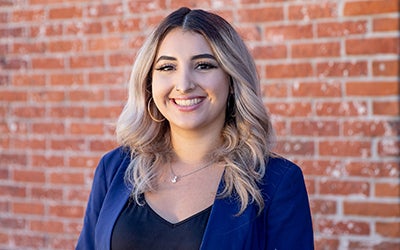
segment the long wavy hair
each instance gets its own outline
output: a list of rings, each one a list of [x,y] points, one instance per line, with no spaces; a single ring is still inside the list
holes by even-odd
[[[161,42],[171,30],[177,28],[201,34],[209,44],[218,62],[224,71],[230,76],[231,84],[231,93],[228,99],[225,122],[221,135],[223,142],[219,148],[210,153],[210,157],[220,164],[224,164],[225,170],[223,177],[224,189],[218,193],[218,197],[234,196],[240,203],[238,214],[242,213],[249,203],[256,202],[260,212],[264,206],[264,201],[258,186],[265,174],[267,161],[270,156],[273,139],[273,131],[269,117],[265,109],[262,99],[259,80],[254,61],[242,39],[230,24],[220,16],[203,10],[193,10],[183,7],[171,13],[159,24],[147,39],[138,53],[133,67],[129,83],[129,96],[126,104],[117,122],[117,138],[120,144],[130,149],[132,160],[125,173],[125,180],[132,188],[132,197],[139,203],[140,197],[144,192],[157,190],[156,180],[159,174],[158,167],[171,161],[173,153],[170,137],[169,124],[167,120],[160,122],[154,121],[148,112],[162,120],[162,116],[152,101],[151,77],[156,54]]]

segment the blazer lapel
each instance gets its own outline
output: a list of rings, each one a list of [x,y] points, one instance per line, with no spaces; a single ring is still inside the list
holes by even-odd
[[[225,198],[217,198],[214,203],[211,212],[207,226],[205,231],[200,249],[204,250],[209,249],[246,249],[247,239],[252,236],[253,223],[257,214],[254,204],[250,204],[242,214],[236,215],[239,210],[239,203],[233,198],[227,197]],[[223,186],[222,180],[219,187],[219,191],[221,191]]]

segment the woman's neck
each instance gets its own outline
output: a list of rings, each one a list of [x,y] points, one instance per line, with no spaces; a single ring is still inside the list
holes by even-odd
[[[171,130],[171,138],[172,144],[177,160],[187,164],[194,164],[203,163],[210,160],[205,158],[212,150],[216,148],[222,143],[221,134],[219,130],[213,131],[209,131],[209,133],[191,133]]]

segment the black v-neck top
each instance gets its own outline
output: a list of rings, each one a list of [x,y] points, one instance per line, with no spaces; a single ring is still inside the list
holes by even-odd
[[[199,250],[203,236],[211,210],[212,206],[205,209],[178,223],[170,223],[158,214],[146,203],[142,206],[131,200],[127,201],[114,226],[111,238],[111,250],[125,250],[129,249],[136,250],[167,250],[174,249]]]

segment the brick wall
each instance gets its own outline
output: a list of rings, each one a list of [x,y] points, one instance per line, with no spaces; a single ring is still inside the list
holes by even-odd
[[[193,1],[63,0],[0,0],[0,249],[73,249],[80,228],[94,169],[101,155],[116,146],[113,126],[126,98],[126,85],[134,56],[150,28],[169,12],[182,5],[212,9],[222,15],[238,28],[255,57],[262,80],[265,102],[271,113],[278,135],[277,151],[298,163],[304,171],[311,201],[317,249],[398,249],[400,241],[399,162],[399,84],[398,80],[399,26],[399,11],[398,0],[345,0],[329,1],[241,0]]]

